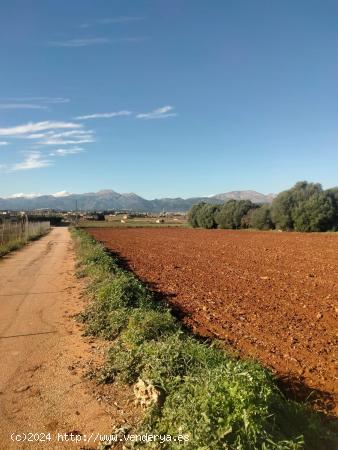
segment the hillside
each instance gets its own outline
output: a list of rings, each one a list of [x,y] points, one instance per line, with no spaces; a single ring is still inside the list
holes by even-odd
[[[133,193],[127,193],[121,194],[111,190],[102,190],[96,193],[52,195],[25,196],[21,194],[20,196],[5,198],[0,198],[0,210],[30,210],[44,208],[49,208],[59,210],[114,210],[126,210],[154,212],[158,212],[163,210],[174,212],[186,212],[193,204],[203,201],[210,203],[219,204],[231,199],[247,199],[257,203],[270,203],[273,197],[271,194],[266,195],[253,191],[236,191],[225,193],[215,195],[211,197],[198,197],[185,199],[181,198],[166,198],[150,200],[145,199]]]

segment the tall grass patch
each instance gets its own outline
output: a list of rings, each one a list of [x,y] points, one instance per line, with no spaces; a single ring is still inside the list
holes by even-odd
[[[12,251],[18,250],[29,242],[34,241],[45,235],[49,232],[50,228],[49,222],[34,222],[27,224],[23,232],[19,223],[0,223],[0,257],[5,255]]]

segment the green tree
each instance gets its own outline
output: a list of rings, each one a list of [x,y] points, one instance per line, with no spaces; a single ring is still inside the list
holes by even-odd
[[[217,228],[217,223],[215,217],[216,215],[219,211],[220,207],[217,205],[208,204],[204,204],[198,211],[197,215],[197,219],[199,227],[205,228],[208,229]]]
[[[335,187],[325,191],[326,193],[331,199],[334,210],[334,215],[332,219],[330,228],[334,231],[338,231],[338,187]]]
[[[274,228],[274,226],[271,217],[270,205],[265,204],[255,209],[252,214],[250,226],[257,229],[262,230],[266,230]]]
[[[292,188],[279,194],[272,203],[271,208],[271,217],[276,228],[284,230],[309,231],[325,231],[331,228],[335,215],[335,209],[334,202],[331,196],[323,190],[321,184],[310,183],[303,181],[298,183]]]
[[[251,227],[251,225],[252,217],[256,209],[257,208],[252,208],[242,217],[241,222],[241,228],[246,229]]]
[[[277,229],[285,230],[289,230],[293,229],[293,224],[292,220],[291,213],[293,206],[293,200],[292,196],[289,191],[284,191],[277,196],[273,201],[271,207],[271,218],[274,224]]]
[[[331,198],[324,192],[316,192],[307,199],[300,202],[294,208],[292,212],[293,226],[295,231],[313,232],[318,231],[325,231],[330,230],[335,213]]]
[[[247,200],[241,200],[239,201],[235,200],[230,200],[224,204],[216,215],[216,220],[220,228],[229,229],[234,229],[241,228],[241,222],[243,218],[248,212],[251,209],[255,207],[255,206],[251,201]]]
[[[196,204],[191,207],[188,213],[188,223],[194,228],[196,228],[200,226],[199,223],[199,213],[202,208],[205,204],[206,203],[202,202],[197,204]]]

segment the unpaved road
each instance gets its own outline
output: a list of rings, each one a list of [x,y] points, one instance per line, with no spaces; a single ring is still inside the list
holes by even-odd
[[[200,334],[219,337],[242,354],[259,360],[271,368],[282,378],[287,378],[286,386],[299,398],[310,398],[316,407],[338,415],[338,394],[334,352],[336,338],[338,311],[338,235],[327,233],[295,233],[253,232],[224,230],[160,229],[107,229],[97,228],[89,230],[91,234],[125,259],[140,278],[149,283],[153,288],[166,294],[172,304],[183,313],[185,323]]]
[[[92,357],[93,345],[81,337],[81,330],[74,320],[72,316],[83,308],[80,284],[74,275],[74,256],[69,231],[65,228],[54,228],[48,235],[18,251],[0,260],[0,449],[60,449],[73,447],[72,445],[57,441],[57,433],[80,432],[83,436],[92,433],[111,434],[112,420],[107,411],[107,405],[98,402],[93,391],[93,383],[84,379],[83,374],[86,365]],[[52,441],[42,443],[34,442],[30,444],[12,442],[10,437],[11,433],[51,433]],[[96,449],[95,445],[82,442],[82,447]]]

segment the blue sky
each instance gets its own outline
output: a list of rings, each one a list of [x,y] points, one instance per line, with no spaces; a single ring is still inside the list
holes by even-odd
[[[333,0],[264,1],[260,0],[80,0],[1,0],[0,12],[0,196],[24,193],[88,192],[111,188],[119,192],[135,192],[145,197],[210,195],[231,190],[253,189],[264,193],[280,191],[303,179],[320,182],[326,187],[338,185],[338,104],[337,97],[338,75],[338,3]]]

